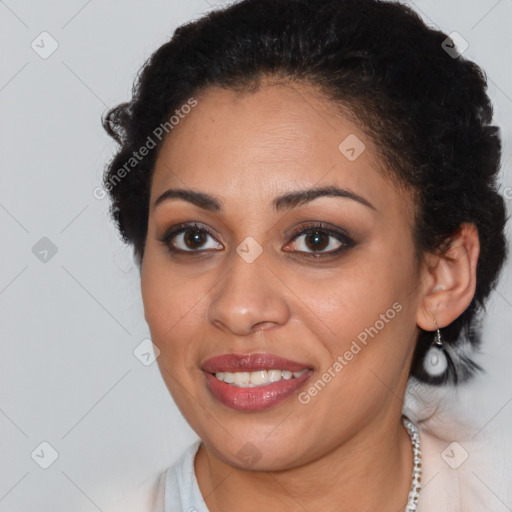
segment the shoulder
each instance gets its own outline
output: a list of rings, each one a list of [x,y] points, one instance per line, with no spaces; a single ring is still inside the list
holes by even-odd
[[[165,470],[154,474],[135,487],[119,496],[115,503],[109,505],[109,512],[208,512],[203,501],[195,475],[194,466],[195,455],[200,445],[200,440],[190,445],[176,462]]]
[[[208,512],[199,488],[195,474],[194,465],[195,456],[202,441],[198,440],[191,444],[181,457],[170,467],[165,472],[162,477],[162,481],[164,486],[163,493],[165,500],[165,507],[161,512]]]
[[[422,485],[417,512],[430,512],[444,509],[453,512],[477,512],[491,510],[495,511],[508,510],[492,491],[492,484],[496,482],[497,470],[487,444],[471,438],[455,439],[448,440],[439,438],[427,428],[419,426],[423,466]]]
[[[420,436],[422,460],[422,486],[419,499],[418,512],[428,512],[443,507],[455,512],[462,512],[461,505],[460,475],[462,471],[464,453],[454,445],[436,437],[427,429],[418,426]]]

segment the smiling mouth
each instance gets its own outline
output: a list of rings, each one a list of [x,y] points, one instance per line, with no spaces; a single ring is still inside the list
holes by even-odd
[[[304,369],[300,371],[295,371],[275,369],[270,369],[268,370],[261,370],[249,372],[217,372],[213,374],[219,380],[223,382],[237,387],[246,388],[263,386],[283,380],[290,380],[298,378],[308,371],[308,369]]]
[[[295,394],[305,383],[313,375],[314,371],[309,364],[292,360],[268,353],[256,353],[248,354],[233,353],[214,356],[204,361],[201,365],[207,387],[212,396],[219,402],[238,411],[259,411],[278,404]]]

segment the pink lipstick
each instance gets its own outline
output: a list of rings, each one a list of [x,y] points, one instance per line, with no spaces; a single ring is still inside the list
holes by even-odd
[[[213,357],[205,361],[202,366],[208,389],[216,399],[225,405],[239,411],[256,411],[268,408],[284,400],[295,393],[314,372],[309,365],[266,353],[257,353],[255,354],[227,354]]]

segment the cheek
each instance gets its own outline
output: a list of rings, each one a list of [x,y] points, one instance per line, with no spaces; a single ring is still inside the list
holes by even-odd
[[[333,338],[347,339],[356,336],[360,332],[378,322],[378,328],[385,320],[394,319],[396,312],[392,305],[397,302],[402,305],[413,284],[409,276],[408,262],[392,263],[381,259],[374,261],[367,259],[356,264],[341,269],[328,278],[319,280],[313,276],[309,279],[303,275],[297,278],[296,289],[300,290],[300,297],[309,308],[314,311],[316,318],[327,327],[326,332],[330,332]],[[380,320],[380,315],[386,314],[387,310],[391,310],[384,320]],[[401,273],[395,272],[399,265]]]
[[[315,316],[328,328],[318,333],[318,339],[322,342],[326,357],[322,358],[322,370],[326,371],[330,368],[338,377],[331,390],[343,388],[351,391],[350,396],[365,400],[379,395],[371,388],[380,382],[383,393],[403,378],[413,346],[416,329],[414,297],[410,293],[414,286],[414,270],[411,261],[391,257],[386,259],[368,260],[346,272],[340,272],[339,277],[322,283],[316,287],[311,284],[302,287],[302,292],[314,309]],[[332,367],[341,355],[342,360],[336,371]]]
[[[191,279],[185,273],[172,270],[170,265],[164,265],[147,253],[148,258],[144,263],[141,275],[141,289],[145,319],[149,326],[154,343],[159,347],[163,356],[181,351],[181,346],[190,345],[191,326],[199,325],[201,313],[202,301],[206,299],[204,289],[197,280]]]
[[[201,305],[200,299],[204,295],[183,272],[169,271],[169,265],[158,265],[149,255],[141,276],[141,289],[146,321],[150,329],[152,342],[157,346],[160,352],[157,362],[162,377],[175,402],[188,421],[192,421],[190,399],[190,395],[201,381],[202,377],[196,366],[197,326],[201,325],[200,315]]]

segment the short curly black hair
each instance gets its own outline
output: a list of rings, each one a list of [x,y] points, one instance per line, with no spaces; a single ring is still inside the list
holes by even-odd
[[[134,85],[132,100],[114,107],[104,116],[103,127],[121,146],[105,170],[103,182],[112,200],[111,212],[124,241],[132,244],[138,260],[142,261],[147,230],[150,189],[153,169],[165,131],[171,133],[170,115],[179,115],[194,96],[211,87],[221,87],[239,91],[254,90],[264,77],[282,77],[316,86],[331,100],[351,113],[363,131],[374,140],[393,179],[413,191],[416,205],[414,237],[418,254],[440,251],[464,222],[477,226],[481,247],[477,270],[476,292],[470,305],[458,318],[442,330],[446,346],[455,349],[468,340],[476,348],[480,342],[477,317],[496,282],[507,253],[505,237],[506,209],[496,181],[500,165],[501,143],[499,129],[492,125],[492,106],[486,92],[487,86],[484,72],[475,64],[448,50],[454,45],[445,33],[427,27],[415,12],[403,4],[377,0],[244,0],[179,27],[170,40],[161,46],[144,64]],[[435,384],[467,379],[478,367],[467,357],[459,370],[453,363],[449,372],[439,377],[430,377],[423,368],[423,359],[433,339],[433,332],[421,330],[410,374],[421,380]],[[137,153],[140,148],[149,147],[149,140],[154,148],[141,159]]]

